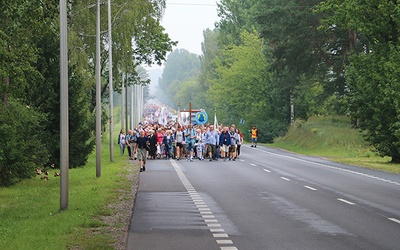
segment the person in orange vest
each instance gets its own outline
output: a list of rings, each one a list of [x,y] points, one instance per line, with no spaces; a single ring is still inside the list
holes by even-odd
[[[256,147],[257,145],[258,134],[258,130],[255,125],[254,127],[253,125],[251,132],[251,139],[252,143],[251,147]]]

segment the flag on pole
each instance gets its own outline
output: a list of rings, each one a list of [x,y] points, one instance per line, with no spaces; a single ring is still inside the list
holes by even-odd
[[[178,108],[178,114],[177,121],[178,125],[182,126],[181,125],[181,114],[179,106]]]
[[[215,113],[214,120],[214,128],[216,129],[218,127],[218,123],[216,115],[216,111]]]

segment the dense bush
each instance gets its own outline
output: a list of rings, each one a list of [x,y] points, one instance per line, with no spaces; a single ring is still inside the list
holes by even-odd
[[[1,104],[0,111],[0,186],[8,186],[13,184],[20,180],[32,177],[35,173],[35,169],[42,166],[48,162],[49,154],[46,144],[42,143],[47,139],[42,137],[43,127],[43,122],[45,117],[29,107],[21,105],[13,101],[9,101],[7,109]]]

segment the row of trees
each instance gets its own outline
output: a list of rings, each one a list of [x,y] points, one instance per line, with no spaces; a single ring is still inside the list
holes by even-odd
[[[60,122],[59,113],[60,109],[59,32],[59,1],[25,0],[0,2],[2,17],[0,25],[0,92],[2,96],[0,107],[0,185],[10,185],[24,178],[32,177],[35,169],[53,163],[58,167],[60,147]],[[107,5],[101,4],[101,71],[103,76],[102,83],[102,102],[108,102],[108,75],[112,73],[114,77],[114,85],[116,92],[121,89],[121,74],[129,74],[127,85],[147,82],[141,80],[136,68],[142,64],[160,64],[176,42],[171,41],[160,22],[165,6],[165,0],[112,0],[113,72],[107,70],[109,40],[107,30]],[[70,167],[72,168],[84,165],[94,146],[95,71],[95,39],[96,9],[93,1],[85,0],[73,0],[68,2],[69,101]]]
[[[162,91],[166,93],[171,106],[176,106],[179,101],[185,107],[190,101],[195,106],[217,111],[219,121],[226,123],[238,123],[245,120],[244,129],[254,124],[260,127],[261,141],[273,141],[274,137],[284,134],[289,124],[296,118],[306,119],[313,115],[326,115],[330,114],[347,115],[358,122],[358,126],[366,132],[366,139],[374,145],[381,155],[392,156],[392,162],[400,162],[400,117],[399,42],[400,4],[396,1],[379,0],[373,1],[344,0],[339,2],[334,0],[244,0],[221,0],[218,6],[219,19],[214,30],[205,30],[202,48],[202,55],[198,57],[182,50],[174,51],[167,60],[165,69],[159,84]]]

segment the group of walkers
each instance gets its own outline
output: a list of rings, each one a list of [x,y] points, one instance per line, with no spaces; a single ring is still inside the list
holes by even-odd
[[[127,135],[121,129],[118,139],[121,155],[124,155],[126,147],[130,160],[139,160],[141,171],[145,171],[146,159],[173,159],[180,160],[185,159],[192,162],[194,159],[214,161],[221,159],[224,161],[234,161],[240,157],[240,151],[243,140],[243,136],[233,123],[230,127],[226,126],[219,126],[215,129],[213,125],[196,125],[182,126],[178,125],[172,126],[164,126],[157,124],[140,124],[133,130],[128,130]],[[252,146],[257,141],[252,135]]]

